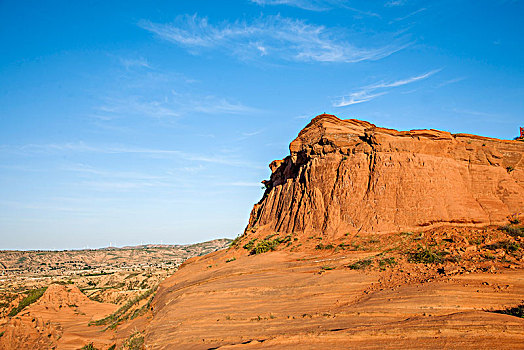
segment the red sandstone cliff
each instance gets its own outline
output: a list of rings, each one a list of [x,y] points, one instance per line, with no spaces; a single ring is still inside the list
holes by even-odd
[[[503,223],[510,214],[524,211],[524,142],[503,140],[464,134],[456,134],[435,130],[423,130],[399,131],[377,127],[370,123],[353,119],[342,120],[332,115],[322,114],[313,119],[290,145],[290,155],[284,159],[272,162],[270,166],[272,172],[271,179],[265,182],[267,189],[261,201],[253,208],[247,229],[262,234],[269,232],[294,233],[317,233],[337,237],[347,233],[413,230],[446,223],[476,225]]]

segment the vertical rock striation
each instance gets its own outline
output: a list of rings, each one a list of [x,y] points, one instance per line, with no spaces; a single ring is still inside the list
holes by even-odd
[[[282,160],[273,161],[270,165],[272,172],[270,180],[264,182],[267,188],[261,201],[253,207],[247,229],[262,234],[269,232],[319,234],[335,237],[348,233],[413,230],[444,224],[482,225],[503,223],[511,213],[524,211],[524,142],[503,140],[464,134],[456,134],[435,130],[423,130],[399,131],[377,127],[370,123],[353,119],[342,120],[332,115],[322,114],[313,119],[290,145],[290,155]]]

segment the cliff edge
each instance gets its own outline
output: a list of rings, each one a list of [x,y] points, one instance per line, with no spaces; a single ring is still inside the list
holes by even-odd
[[[273,161],[270,165],[272,172],[270,180],[264,182],[266,190],[260,202],[254,206],[246,231],[257,232],[262,235],[273,232],[289,234],[321,234],[334,238],[347,234],[393,232],[424,229],[445,224],[481,226],[504,223],[509,214],[524,211],[524,142],[506,140],[434,130],[397,131],[378,127],[368,122],[353,119],[342,120],[333,115],[323,114],[313,119],[290,145],[290,155],[282,160]]]

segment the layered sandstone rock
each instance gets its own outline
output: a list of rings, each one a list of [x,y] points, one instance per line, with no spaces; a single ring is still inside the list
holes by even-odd
[[[335,238],[348,233],[385,232],[422,229],[430,226],[449,224],[483,225],[503,223],[510,214],[524,211],[524,142],[503,140],[464,134],[456,134],[435,130],[423,130],[399,131],[377,127],[370,123],[353,119],[342,120],[332,115],[322,114],[313,119],[290,145],[290,155],[284,159],[272,162],[270,166],[272,173],[270,180],[264,182],[267,189],[262,199],[252,210],[247,230],[264,234],[268,232],[293,233],[321,233]]]

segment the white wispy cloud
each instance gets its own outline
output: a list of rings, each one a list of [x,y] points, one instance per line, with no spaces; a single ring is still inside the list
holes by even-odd
[[[243,131],[242,136],[247,137],[249,137],[257,135],[263,132],[265,130],[261,129],[259,130],[258,130],[250,132],[244,132]]]
[[[238,114],[251,112],[255,112],[256,109],[244,105],[240,103],[228,101],[227,99],[223,98],[218,98],[214,96],[206,96],[202,98],[197,100],[192,100],[188,103],[187,108],[190,112],[194,111],[209,114],[217,114],[221,113],[226,114]]]
[[[355,104],[366,102],[383,95],[387,93],[388,92],[384,92],[372,94],[365,90],[362,90],[349,94],[349,96],[342,97],[342,98],[338,103],[334,103],[333,106],[336,107],[342,107]]]
[[[146,188],[170,187],[174,187],[174,184],[172,182],[162,181],[154,181],[132,180],[126,181],[86,181],[79,183],[80,186],[89,188],[101,191],[124,191],[141,189]]]
[[[119,171],[109,170],[103,169],[99,169],[83,164],[76,164],[62,167],[61,170],[68,171],[84,175],[89,177],[92,176],[99,178],[113,178],[122,179],[145,180],[164,180],[170,178],[166,175],[162,176],[142,173],[137,172]]]
[[[402,6],[406,4],[407,0],[390,0],[383,5],[386,7],[393,7]]]
[[[241,103],[229,100],[225,98],[211,95],[206,95],[202,96],[191,94],[182,94],[175,93],[162,99],[152,101],[137,97],[128,97],[124,99],[107,99],[106,103],[98,107],[96,113],[91,117],[104,121],[132,115],[160,119],[172,118],[194,113],[215,114],[237,114],[258,112],[258,110],[254,108],[246,106]]]
[[[333,1],[325,0],[249,0],[261,6],[284,5],[291,6],[307,10],[318,11],[324,11],[332,8],[332,6],[341,5],[347,1],[341,0],[331,0]]]
[[[336,8],[341,8],[356,12],[362,15],[366,15],[376,17],[380,17],[377,13],[369,12],[360,10],[356,8],[349,6],[349,0],[250,0],[250,2],[255,3],[261,6],[285,5],[312,11],[327,11]]]
[[[207,18],[186,15],[177,17],[174,23],[167,24],[155,23],[148,21],[139,21],[139,26],[155,34],[160,38],[178,45],[186,49],[193,54],[206,49],[217,49],[241,59],[250,59],[265,56],[270,56],[286,60],[310,62],[356,62],[368,60],[377,60],[393,54],[408,45],[392,38],[387,38],[388,44],[377,47],[358,47],[343,38],[341,31],[328,28],[324,26],[309,24],[302,20],[273,16],[260,17],[252,22],[240,21],[232,22],[224,22],[218,25],[210,24]]]
[[[436,88],[444,87],[445,86],[456,83],[462,81],[466,79],[466,77],[458,77],[460,78],[456,78],[448,80],[447,80],[437,85]]]
[[[141,57],[133,58],[129,58],[119,57],[119,60],[122,65],[128,70],[134,67],[147,68],[151,69],[152,68],[149,63],[145,58]]]
[[[427,8],[420,8],[405,15],[394,19],[388,23],[391,24],[395,22],[402,21],[412,17],[418,14],[427,10]]]
[[[395,88],[406,85],[429,78],[431,76],[436,73],[442,69],[436,69],[423,74],[405,79],[395,81],[387,83],[383,82],[377,83],[370,85],[364,87],[357,91],[353,92],[346,96],[344,96],[337,102],[332,105],[335,107],[342,107],[360,103],[369,101],[373,99],[388,93],[387,89]]]
[[[21,155],[69,153],[87,153],[110,154],[121,154],[140,155],[153,158],[177,158],[189,161],[217,164],[239,167],[243,167],[255,169],[265,168],[239,158],[234,155],[227,155],[218,153],[214,154],[206,154],[192,153],[179,150],[146,148],[123,145],[92,145],[82,142],[75,142],[73,143],[35,144],[30,144],[19,146],[0,145],[0,153],[13,153]]]
[[[511,116],[505,115],[497,112],[489,113],[491,112],[482,111],[466,108],[443,108],[444,111],[453,113],[461,116],[468,115],[476,117],[480,120],[487,120],[487,118],[494,119],[499,123],[506,123],[511,124]]]

